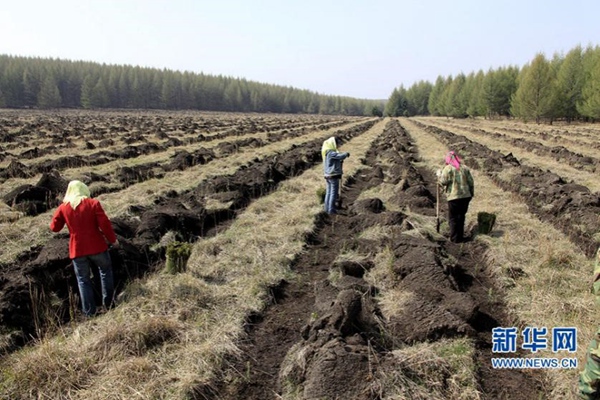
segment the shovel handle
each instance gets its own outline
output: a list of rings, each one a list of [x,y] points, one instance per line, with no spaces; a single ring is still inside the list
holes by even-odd
[[[439,207],[440,207],[439,202],[440,204],[439,199],[440,196],[439,191],[439,185],[436,181],[436,231],[438,234],[440,230],[440,226]]]

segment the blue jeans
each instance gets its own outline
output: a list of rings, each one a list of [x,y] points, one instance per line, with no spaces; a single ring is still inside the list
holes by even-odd
[[[72,259],[78,284],[82,305],[83,312],[88,316],[93,316],[96,312],[96,308],[93,285],[91,279],[91,270],[90,261],[97,266],[99,270],[102,290],[102,300],[103,304],[106,308],[110,308],[113,300],[114,288],[112,264],[108,250],[98,254],[79,257]]]
[[[326,178],[326,192],[324,204],[325,210],[328,214],[336,214],[336,203],[338,199],[339,188],[340,182],[340,177],[336,177],[334,178]]]

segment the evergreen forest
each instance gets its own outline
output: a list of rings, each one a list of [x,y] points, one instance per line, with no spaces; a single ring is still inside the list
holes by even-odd
[[[508,66],[465,74],[461,73],[455,76],[438,76],[435,82],[421,81],[406,89],[403,85],[394,89],[385,107],[385,114],[391,116],[406,116],[425,115],[444,116],[457,118],[476,117],[494,118],[513,117],[524,121],[545,122],[551,123],[557,120],[572,121],[579,120],[592,121],[600,119],[600,46],[583,48],[578,45],[565,55],[555,54],[550,60],[543,54],[539,53],[528,63],[521,68],[514,66]]]
[[[311,91],[277,85],[253,82],[245,79],[135,66],[111,65],[80,61],[0,55],[0,107],[54,109],[63,108],[106,109],[151,109],[278,113],[290,113],[360,115],[382,115],[385,100],[372,100],[319,94]]]
[[[577,47],[564,54],[556,54],[550,59],[540,52],[524,67],[506,66],[451,76],[438,76],[434,83],[422,80],[407,88],[402,85],[394,89],[387,101],[328,95],[291,87],[255,82],[240,78],[135,66],[101,64],[93,62],[0,55],[0,107],[53,109],[62,108],[107,109],[149,109],[318,114],[411,116],[422,115],[444,116],[456,118],[479,117],[491,118],[514,117],[524,121],[547,122],[562,120],[569,122],[577,120],[594,121],[600,119],[600,46]]]

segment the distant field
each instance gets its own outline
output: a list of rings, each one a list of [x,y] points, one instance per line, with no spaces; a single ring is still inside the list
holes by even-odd
[[[180,112],[51,112],[0,110],[0,300],[1,398],[317,399],[418,399],[567,398],[579,369],[503,370],[492,369],[492,327],[578,327],[578,352],[558,356],[575,357],[583,367],[585,349],[596,328],[595,311],[589,290],[592,266],[589,258],[600,242],[600,209],[596,125],[541,126],[510,121],[458,120],[439,118],[386,119],[333,116]],[[103,204],[123,246],[112,252],[118,289],[118,307],[88,321],[80,316],[76,284],[67,251],[68,235],[48,232],[50,218],[70,179],[82,179]],[[476,177],[476,194],[466,221],[474,240],[459,246],[446,241],[446,202],[441,199],[441,233],[436,232],[436,192],[434,174],[449,149],[459,152]],[[323,216],[317,193],[323,186],[320,150],[323,140],[335,135],[351,155],[344,163],[343,213],[337,216]],[[166,246],[173,241],[190,243],[193,250],[186,271],[173,275],[164,272]],[[499,218],[491,235],[476,235],[476,216],[479,211],[495,212]],[[531,352],[521,350],[512,356],[531,357]],[[537,357],[557,357],[545,349]]]

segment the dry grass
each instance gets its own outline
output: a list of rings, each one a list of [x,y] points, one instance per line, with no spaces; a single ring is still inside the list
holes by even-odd
[[[416,293],[404,290],[399,290],[393,287],[386,289],[378,299],[383,315],[388,318],[395,315],[401,315],[404,311],[415,299],[415,294]],[[393,276],[385,276],[385,279],[381,279],[381,281],[388,282],[393,282]],[[372,279],[373,275],[369,278]]]
[[[458,339],[444,339],[431,343],[421,343],[392,352],[390,356],[393,361],[393,368],[384,371],[380,371],[379,384],[388,388],[385,398],[391,400],[477,400],[481,398],[477,388],[476,366],[473,355],[474,346],[469,339],[460,338]]]
[[[187,272],[176,275],[159,274],[131,284],[124,293],[122,303],[114,310],[98,318],[90,320],[36,345],[5,357],[1,363],[0,393],[8,398],[129,399],[133,398],[174,399],[189,398],[194,389],[212,383],[218,370],[223,367],[225,355],[234,355],[239,351],[235,343],[244,336],[243,324],[249,312],[262,310],[270,287],[285,279],[295,279],[289,263],[302,251],[306,237],[314,228],[315,218],[322,208],[314,194],[323,181],[320,165],[298,177],[282,183],[277,191],[254,202],[234,222],[226,232],[195,243]],[[368,132],[344,145],[354,155],[344,163],[347,177],[361,167],[360,161],[373,139],[381,133],[385,122],[380,122]]]
[[[379,241],[390,236],[395,228],[394,226],[386,226],[376,225],[371,227],[370,227],[363,231],[358,235],[358,238],[368,240]]]
[[[400,306],[396,307],[395,301],[404,294],[396,294],[394,291],[397,285],[397,278],[392,269],[395,261],[395,256],[392,249],[386,247],[378,250],[374,257],[374,267],[364,276],[365,280],[380,290],[380,294],[377,299],[379,304],[382,309],[384,316],[389,316],[397,314],[398,310],[402,310]]]
[[[0,203],[0,223],[4,223],[5,222],[10,223],[15,221],[19,219],[25,215],[21,212],[17,211],[15,211],[10,207],[4,203]]]
[[[549,224],[543,223],[529,213],[525,204],[512,194],[504,192],[497,187],[484,175],[472,170],[476,184],[476,196],[471,203],[466,225],[474,223],[473,219],[477,212],[484,211],[498,214],[493,236],[479,235],[476,240],[485,241],[489,248],[486,254],[487,268],[506,290],[506,303],[514,318],[516,324],[548,328],[560,326],[577,327],[579,348],[576,355],[582,365],[585,358],[585,350],[596,328],[596,309],[589,291],[593,266],[575,244]],[[401,119],[402,123],[410,132],[420,149],[422,158],[434,169],[438,168],[447,148],[430,135],[406,119]],[[548,398],[568,398],[578,370],[543,370],[549,377]],[[521,271],[525,274],[518,279],[510,271]],[[538,353],[542,357],[554,357],[556,354]]]

